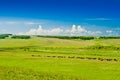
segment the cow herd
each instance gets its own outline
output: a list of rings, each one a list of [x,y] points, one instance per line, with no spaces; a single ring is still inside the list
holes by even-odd
[[[36,55],[32,55],[32,57],[36,57],[47,58],[52,58],[65,59],[66,58],[71,59],[75,59],[88,60],[92,60],[105,61],[113,61],[118,62],[118,59],[112,58],[102,58],[98,57],[98,58],[93,57],[95,58],[91,57],[86,57],[74,56],[46,56]]]

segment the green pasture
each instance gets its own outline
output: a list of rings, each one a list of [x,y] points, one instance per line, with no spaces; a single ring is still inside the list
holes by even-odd
[[[120,39],[103,39],[83,40],[70,40],[51,38],[32,37],[31,39],[26,39],[28,40],[22,39],[11,39],[9,38],[0,40],[0,80],[120,80]],[[99,60],[99,58],[106,59],[112,59],[111,61],[103,60]],[[87,57],[92,58],[96,58],[95,60],[87,59]],[[82,57],[86,59],[80,59],[76,57]],[[59,56],[63,56],[66,58],[59,58]],[[114,61],[115,58],[118,61]],[[69,58],[69,57],[73,57],[74,58]]]

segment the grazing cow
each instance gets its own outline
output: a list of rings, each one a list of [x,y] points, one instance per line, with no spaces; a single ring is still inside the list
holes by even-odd
[[[57,56],[52,56],[54,58]]]
[[[93,58],[91,59],[96,60],[98,58]]]
[[[58,56],[58,58],[66,58],[63,56]]]
[[[75,58],[75,56],[68,56],[68,58]]]
[[[112,59],[105,59],[108,61],[112,61]]]
[[[49,58],[52,56],[45,56]]]
[[[31,55],[34,56],[36,55]]]
[[[100,61],[103,61],[105,59],[101,58]]]
[[[75,57],[79,59],[82,57]]]
[[[101,58],[98,58],[98,60],[103,61],[105,59]]]
[[[116,59],[114,59],[114,61],[119,61]]]
[[[80,57],[80,59],[86,59],[84,57]]]
[[[87,57],[85,58],[91,60],[93,58]]]
[[[86,59],[83,57],[77,57],[75,58],[82,59]]]
[[[94,58],[86,57],[86,59],[91,60],[96,60],[98,58]]]

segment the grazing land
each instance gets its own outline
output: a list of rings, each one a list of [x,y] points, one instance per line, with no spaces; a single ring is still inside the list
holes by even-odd
[[[120,40],[119,38],[115,39],[105,39],[103,38],[99,39],[97,38],[88,40],[72,39],[61,39],[55,38],[39,37],[33,36],[29,39],[16,39],[10,38],[0,39],[0,80],[120,80]]]

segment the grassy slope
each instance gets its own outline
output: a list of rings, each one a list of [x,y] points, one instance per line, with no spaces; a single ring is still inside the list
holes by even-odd
[[[20,75],[22,75],[23,78],[24,76],[23,80],[26,80],[35,74],[37,75],[37,79],[35,76],[35,79],[30,79],[32,80],[36,80],[41,77],[39,75],[45,75],[48,79],[49,77],[48,75],[55,77],[53,76],[56,75],[58,76],[54,78],[56,79],[54,80],[60,79],[63,75],[67,75],[62,78],[62,80],[68,80],[72,79],[72,80],[76,79],[74,77],[85,80],[119,80],[120,78],[119,76],[120,72],[120,62],[118,62],[110,61],[112,62],[93,60],[87,60],[71,59],[67,58],[63,59],[54,58],[36,57],[30,56],[34,54],[44,56],[50,55],[49,56],[55,55],[60,56],[58,55],[67,56],[81,56],[100,57],[115,58],[120,59],[120,52],[119,50],[109,49],[87,49],[86,47],[102,45],[107,46],[115,46],[120,47],[120,41],[119,39],[113,40],[99,40],[81,41],[67,40],[43,38],[34,38],[29,40],[9,39],[1,40],[0,41],[0,50],[1,48],[0,55],[0,67],[1,65],[0,76],[1,80],[5,79],[6,76],[12,80],[14,73],[15,74],[17,74],[17,76],[14,76],[16,78],[20,78]],[[7,71],[9,71],[9,70],[14,72],[12,74],[8,74]],[[29,69],[31,69],[36,73],[32,73],[34,72],[29,73]],[[25,76],[27,76],[23,74],[25,71],[28,77],[26,79]],[[29,50],[25,51],[24,48],[29,48]],[[19,71],[24,72],[19,75]],[[44,77],[40,80],[46,80]],[[73,77],[67,77],[69,76],[75,76]],[[19,67],[17,68],[13,69],[15,68],[13,67]],[[24,70],[20,69],[23,68],[24,68]],[[44,74],[49,74],[47,75]],[[22,50],[21,48],[22,46]]]
[[[70,76],[67,76],[59,74],[54,74],[50,73],[52,74],[45,72],[38,72],[31,70],[18,68],[16,67],[6,67],[0,66],[0,70],[1,68],[0,73],[0,80],[77,80],[78,78]]]

